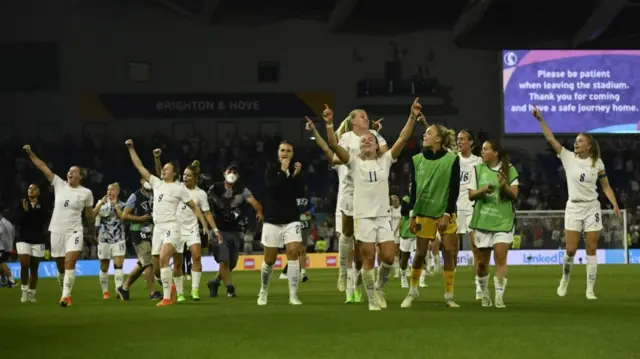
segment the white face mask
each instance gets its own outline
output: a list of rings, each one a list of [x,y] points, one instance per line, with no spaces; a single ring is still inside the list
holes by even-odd
[[[234,173],[229,173],[225,175],[225,181],[228,183],[232,184],[236,182],[238,176]]]
[[[152,188],[148,182],[144,182],[143,187],[146,190],[152,190]]]

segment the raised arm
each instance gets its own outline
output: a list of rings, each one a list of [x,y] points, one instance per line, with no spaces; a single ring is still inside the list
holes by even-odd
[[[534,109],[532,113],[535,118],[537,119],[542,130],[545,138],[550,145],[551,145],[555,152],[559,154],[562,150],[563,146],[559,143],[547,125],[540,112],[534,104]]]
[[[412,135],[416,120],[420,117],[422,107],[419,102],[419,98],[416,98],[412,105],[410,114],[408,119],[396,142],[394,144],[391,149],[391,155],[393,159],[397,159],[400,155],[410,137]]]
[[[161,178],[162,166],[161,159],[161,155],[162,151],[158,148],[153,151],[154,159],[154,167],[155,173],[158,178]]]
[[[24,145],[23,148],[31,160],[34,165],[44,174],[49,183],[52,183],[55,177],[55,175],[41,159],[39,159],[31,149],[30,145]]]
[[[341,161],[336,157],[334,152],[329,146],[325,140],[323,139],[312,120],[308,117],[305,117],[307,122],[306,125],[306,130],[312,132],[312,133],[317,145],[321,148],[327,159],[329,163],[333,165],[337,164],[341,164]]]
[[[150,181],[151,174],[147,170],[142,163],[134,147],[133,140],[129,139],[125,143],[129,151],[130,157],[133,164],[139,172],[142,177],[145,181]]]
[[[107,203],[108,200],[106,194],[103,198],[98,201],[92,211],[93,218],[94,217],[96,217],[99,213],[100,210],[103,205]]]
[[[334,131],[333,122],[333,113],[331,109],[325,103],[325,109],[323,112],[323,119],[325,123],[326,127],[327,135],[329,146],[335,153],[337,157],[342,163],[346,164],[349,162],[350,156],[347,150],[346,150],[339,145]]]

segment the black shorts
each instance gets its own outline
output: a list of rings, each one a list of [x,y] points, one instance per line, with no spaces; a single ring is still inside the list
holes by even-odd
[[[217,263],[227,262],[230,269],[234,269],[237,265],[239,254],[239,247],[242,242],[242,232],[226,232],[220,231],[223,238],[223,243],[219,244],[214,238],[211,251]]]
[[[9,252],[4,251],[0,251],[0,263],[4,263],[6,262],[10,259],[11,253]]]

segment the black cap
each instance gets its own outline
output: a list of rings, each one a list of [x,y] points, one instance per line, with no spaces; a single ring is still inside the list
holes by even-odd
[[[233,171],[238,172],[238,168],[237,164],[233,163],[229,164],[225,169],[225,173],[226,171],[235,170]]]

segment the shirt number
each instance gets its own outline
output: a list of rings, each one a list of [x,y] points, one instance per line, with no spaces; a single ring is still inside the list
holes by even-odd
[[[377,171],[369,171],[369,182],[377,182]]]
[[[163,198],[163,194],[160,194],[158,197],[158,202],[161,202]]]
[[[585,178],[585,173],[582,173],[579,178],[579,182],[584,182]]]
[[[64,207],[68,207],[69,205],[69,200],[65,200],[64,203]]]
[[[470,177],[470,173],[466,171],[461,171],[460,176],[460,182],[463,183],[467,183],[469,181]]]

